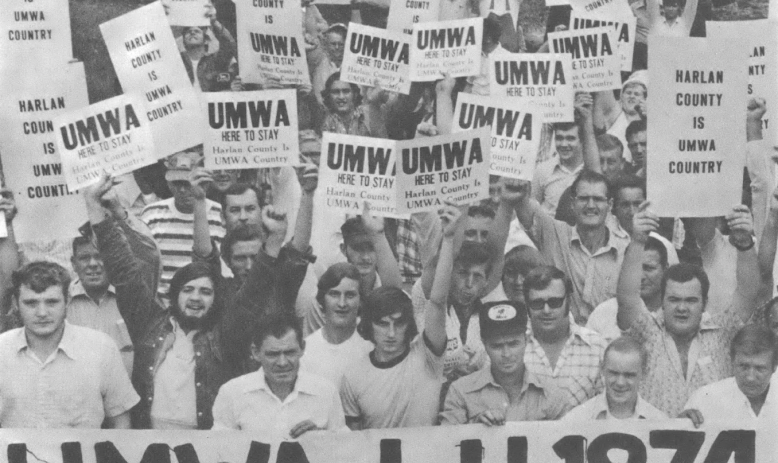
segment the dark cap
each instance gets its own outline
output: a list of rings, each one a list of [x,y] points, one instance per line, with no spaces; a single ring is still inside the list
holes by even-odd
[[[514,301],[498,301],[484,304],[479,312],[480,332],[482,339],[508,334],[525,334],[527,327],[527,315],[525,307],[521,303]]]
[[[341,227],[341,232],[343,237],[343,241],[346,246],[358,251],[370,251],[374,249],[373,243],[369,233],[365,228],[360,217],[354,217],[347,219]]]

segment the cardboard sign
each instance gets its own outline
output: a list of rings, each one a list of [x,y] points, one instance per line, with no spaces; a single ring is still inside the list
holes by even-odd
[[[628,0],[569,0],[565,2],[570,4],[573,10],[586,14],[591,14],[606,17],[623,16],[627,14],[633,14],[630,6]]]
[[[114,67],[125,94],[137,94],[142,101],[145,108],[137,107],[139,117],[150,123],[157,157],[161,158],[203,143],[202,126],[203,117],[198,96],[189,79],[170,27],[165,16],[163,8],[158,1],[99,25]]]
[[[243,82],[263,84],[269,77],[280,79],[280,83],[286,85],[310,85],[310,80],[302,28],[302,8],[299,0],[270,1],[266,0],[235,0],[238,38],[238,60],[240,64],[240,74]]]
[[[211,169],[251,169],[299,164],[298,122],[296,90],[291,89],[243,92],[210,92],[204,94],[207,107],[208,121],[204,146],[205,160],[205,167]]]
[[[406,0],[393,2],[390,6],[387,22],[387,30],[411,35],[413,32],[413,25],[419,23],[433,22],[438,20],[440,0]]]
[[[393,33],[386,30],[362,25],[350,22],[345,47],[341,71],[341,79],[346,82],[369,86],[379,85],[383,89],[408,95],[410,88],[409,52],[411,44],[411,38],[401,33]]]
[[[724,462],[773,462],[775,446],[774,429],[755,429],[753,424],[740,422],[706,423],[699,429],[693,429],[690,420],[594,420],[583,423],[568,423],[556,421],[508,422],[502,426],[487,427],[479,424],[437,427],[382,429],[352,432],[309,431],[298,440],[277,440],[248,431],[69,430],[3,429],[0,433],[0,443],[9,463],[36,461],[71,463],[84,462],[100,463],[119,462],[228,462],[285,463],[300,462],[321,463],[414,463],[447,462],[455,463],[618,462],[646,463],[679,461],[683,463]],[[263,419],[274,420],[278,417],[268,416]]]
[[[98,182],[104,171],[115,176],[130,172],[157,161],[149,122],[142,118],[143,105],[133,95],[121,95],[89,106],[85,108],[69,111],[56,117],[53,122],[57,137],[57,145],[62,162],[62,168],[69,190],[74,191]]]
[[[775,81],[778,74],[778,27],[774,22],[767,20],[752,20],[748,21],[738,21],[716,22],[710,21],[706,23],[712,36],[725,36],[738,42],[741,52],[748,56],[748,80],[747,93],[749,97],[765,98],[767,111],[762,118],[763,138],[774,144],[778,141],[778,86]]]
[[[0,10],[0,54],[3,58],[0,62],[0,68],[14,69],[18,72],[22,66],[28,64],[31,57],[40,62],[46,62],[53,66],[63,64],[73,58],[70,22],[69,2],[60,0],[3,0]]]
[[[601,15],[597,14],[588,14],[573,10],[570,15],[569,30],[575,30],[588,29],[597,27],[606,26],[612,27],[616,33],[618,46],[618,52],[621,59],[621,71],[631,71],[633,58],[636,29],[636,17],[630,12],[626,15],[616,16],[605,18]]]
[[[462,93],[457,97],[452,132],[458,132],[487,126],[491,126],[491,153],[490,174],[532,181],[539,145],[542,122],[540,118],[521,109],[512,101]]]
[[[83,62],[57,65],[51,73],[50,64],[41,62],[34,70],[35,79],[19,79],[17,73],[5,73],[1,75],[4,98],[0,99],[0,153],[6,186],[13,191],[19,212],[13,223],[16,240],[20,243],[60,240],[78,236],[78,229],[87,219],[85,206],[82,197],[67,187],[57,147],[57,134],[53,122],[54,117],[89,105]]]
[[[574,91],[594,92],[621,88],[621,59],[618,54],[617,37],[612,27],[599,27],[597,28],[549,33],[548,38],[552,53],[568,53],[572,55],[572,79]]]
[[[520,107],[540,116],[547,122],[569,122],[574,120],[574,93],[572,83],[572,56],[568,54],[516,54],[491,56],[490,96],[497,98],[508,98]]]
[[[647,144],[651,147],[647,162],[647,193],[654,212],[663,217],[710,217],[728,214],[733,205],[740,202],[746,146],[747,56],[740,44],[726,37],[710,37],[706,39],[651,36],[649,40],[649,67],[651,71],[651,87],[663,90],[649,93],[647,103],[652,115],[648,119]]]
[[[413,41],[411,49],[411,81],[432,81],[441,79],[446,72],[453,77],[479,75],[481,67],[481,52],[483,21],[480,17],[468,19],[414,24],[413,29]]]
[[[213,7],[210,0],[160,0],[166,13],[169,24],[173,26],[210,26],[210,20],[206,15]]]
[[[395,179],[397,142],[384,139],[346,135],[324,132],[322,142],[319,183],[325,198],[326,207],[356,215],[361,214],[364,200],[370,204],[371,213],[377,216],[398,218]]]
[[[397,159],[398,211],[403,214],[439,209],[445,200],[458,204],[470,204],[488,197],[490,157],[490,128],[484,127],[478,129],[434,137],[426,137],[397,143],[400,154]]]

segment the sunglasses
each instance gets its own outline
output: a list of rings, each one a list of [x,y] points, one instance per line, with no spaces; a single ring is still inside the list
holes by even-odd
[[[537,299],[528,301],[527,306],[532,310],[537,310],[535,311],[543,310],[546,304],[553,309],[557,309],[563,306],[565,299],[564,297],[553,297],[555,298],[541,299]]]

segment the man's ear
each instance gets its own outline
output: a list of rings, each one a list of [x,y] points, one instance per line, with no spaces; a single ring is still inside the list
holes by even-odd
[[[253,341],[250,346],[250,350],[252,359],[258,362],[260,361],[260,349],[256,347],[255,343]]]
[[[343,243],[340,244],[340,250],[343,255],[347,257],[346,249],[346,245],[344,241]]]

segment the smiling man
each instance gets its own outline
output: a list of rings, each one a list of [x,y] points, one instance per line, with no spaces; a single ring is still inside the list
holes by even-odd
[[[556,155],[547,161],[537,166],[532,183],[532,193],[534,197],[548,214],[554,215],[561,197],[584,167],[583,152],[580,127],[576,122],[554,123],[554,139]]]

